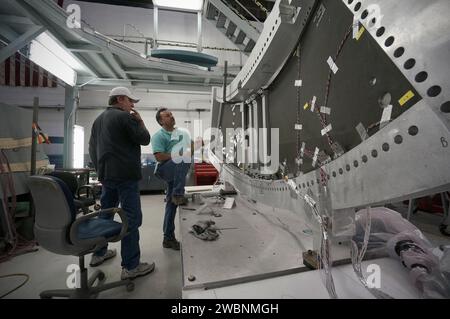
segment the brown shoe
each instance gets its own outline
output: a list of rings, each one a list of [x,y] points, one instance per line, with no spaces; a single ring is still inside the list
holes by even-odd
[[[164,239],[163,243],[163,247],[166,248],[170,248],[176,250],[180,250],[180,242],[175,239],[169,239],[171,240],[165,239]]]
[[[188,199],[183,195],[173,195],[172,198],[172,202],[177,206],[183,206],[188,204]]]

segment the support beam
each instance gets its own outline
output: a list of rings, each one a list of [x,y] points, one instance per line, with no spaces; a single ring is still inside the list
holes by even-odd
[[[41,26],[37,26],[33,27],[25,33],[23,34],[13,41],[7,46],[0,50],[0,63],[1,63],[16,52],[21,49],[25,46],[40,34],[45,31],[45,28]]]
[[[234,23],[237,27],[239,29],[245,32],[249,38],[255,41],[255,43],[258,39],[260,34],[260,30],[255,30],[255,27],[251,25],[247,22],[243,20],[237,15],[228,7],[220,0],[209,0],[209,2],[221,12],[226,18]]]
[[[128,68],[124,70],[126,74],[136,75],[157,76],[161,76],[165,75],[177,77],[182,78],[200,78],[198,79],[205,78],[214,79],[220,82],[223,78],[223,76],[216,73],[215,75],[209,74],[204,75],[202,74],[195,74],[191,75],[176,73],[176,72],[155,70],[144,68]]]
[[[153,10],[153,14],[154,30],[154,48],[157,49],[158,47],[158,7],[155,6]]]
[[[18,0],[9,2],[17,9],[21,11],[28,15],[31,21],[38,25],[43,26],[53,35],[54,39],[57,43],[63,47],[67,47],[65,42],[63,38],[51,24],[47,23],[43,16],[40,15],[30,4],[23,0]],[[66,17],[64,11],[62,12],[55,2],[48,2],[52,5],[56,6],[58,9],[59,16],[53,18],[52,21],[66,25]],[[84,65],[88,72],[94,75],[94,71],[93,73],[76,55],[72,53],[73,58],[77,60],[81,65]],[[46,5],[48,1],[33,1],[31,4],[40,6],[41,5]],[[66,31],[79,38],[79,34],[73,29],[68,28]]]
[[[109,66],[104,57],[103,54],[93,53],[94,52],[90,52],[86,54],[91,58],[89,60],[93,61],[93,63],[96,67],[96,69],[103,75],[100,77],[105,77],[105,76],[114,78],[118,76],[117,75],[111,67]]]
[[[10,42],[12,42],[20,36],[20,35],[9,26],[5,24],[1,23],[0,24],[0,35],[2,36]]]
[[[64,168],[73,168],[72,157],[73,159],[73,142],[74,144],[73,128],[76,123],[76,114],[78,103],[78,88],[74,87],[66,86],[65,91],[65,97],[64,120]]]
[[[103,52],[102,49],[94,45],[88,44],[83,44],[67,43],[67,49],[71,51],[72,52],[90,52],[101,53]]]
[[[203,48],[202,47],[202,12],[200,11],[201,12],[197,12],[197,27],[198,25],[197,35],[198,39],[197,40],[197,50],[198,52],[202,52]]]
[[[106,61],[108,62],[114,72],[115,72],[123,79],[127,79],[128,77],[127,73],[125,72],[123,68],[117,60],[115,56],[109,51],[104,50],[103,53],[104,56]]]
[[[0,21],[4,22],[2,23],[13,24],[17,24],[34,25],[30,18],[17,16],[10,15],[0,14]]]

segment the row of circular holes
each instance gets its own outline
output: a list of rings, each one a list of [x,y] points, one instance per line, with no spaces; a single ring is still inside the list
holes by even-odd
[[[268,37],[265,42],[263,47],[258,54],[258,55],[251,68],[248,72],[244,78],[244,82],[246,80],[249,75],[252,71],[256,63],[259,59],[263,51],[263,50],[266,46],[267,42],[268,42],[270,37],[272,36],[272,32],[274,31],[276,23],[277,25],[278,23],[279,18],[275,20],[275,24],[272,28],[272,31],[270,32]]]
[[[429,97],[436,97],[440,94],[442,90],[440,86],[434,86],[430,87],[427,93]],[[424,71],[417,73],[415,80],[419,83],[424,82],[428,77],[428,73]],[[404,68],[408,70],[412,69],[416,63],[415,59],[409,59],[404,63]],[[405,50],[403,47],[400,47],[395,50],[394,55],[396,58],[400,58],[404,54]],[[444,103],[441,107],[441,111],[445,113],[450,113],[450,101]],[[390,47],[394,43],[395,39],[392,35],[385,42],[385,47]],[[410,135],[414,136],[418,134],[418,129],[416,126],[412,126],[409,130]],[[380,27],[376,33],[377,37],[381,37],[385,31],[385,27]],[[402,135],[395,136],[395,141],[397,144],[401,144],[403,140]],[[384,143],[382,148],[386,152],[388,152],[390,147],[388,143]],[[361,2],[359,2],[354,6],[354,11],[357,12],[361,7]],[[362,13],[361,18],[364,20],[368,15],[368,11],[366,10]],[[287,187],[281,188],[275,188],[269,189],[278,191],[287,190]],[[378,152],[376,150],[372,150],[372,155],[375,159],[378,155]],[[365,163],[367,163],[368,157],[364,155],[361,160]],[[350,165],[346,164],[346,170],[350,172]],[[355,161],[354,164],[355,168],[359,166],[358,161]],[[371,21],[374,25],[376,22],[376,17]],[[338,171],[342,176],[343,170],[342,168]],[[349,5],[353,3],[353,0],[348,0]],[[337,176],[336,172],[333,172],[333,177]],[[311,185],[314,185],[314,181],[311,181]],[[305,184],[303,182],[303,188],[305,188]],[[320,182],[318,178],[317,180],[318,184]],[[309,181],[307,185],[309,188]],[[329,175],[327,179],[330,179]]]
[[[419,132],[418,126],[411,126],[408,130],[409,135],[416,136]],[[403,143],[403,138],[400,134],[394,137],[394,143],[399,145]],[[299,184],[298,186],[301,190],[302,186],[305,188],[312,186],[314,186],[314,182],[312,179],[311,182],[304,183],[301,185]],[[275,191],[286,191],[290,188],[286,187],[281,187],[279,188],[267,188],[268,190]],[[390,148],[389,142],[382,145],[382,150],[385,152],[389,152]],[[373,158],[378,158],[378,150],[372,150],[371,154]],[[367,155],[362,155],[362,163],[367,163],[369,159]],[[359,163],[356,159],[353,163],[354,167],[357,168],[359,167]],[[351,169],[351,167],[348,163],[346,166],[346,170],[348,173]],[[339,174],[342,175],[345,173],[342,167],[338,171]],[[337,172],[333,170],[332,175],[335,179],[337,176]],[[330,175],[327,175],[327,179],[330,180],[331,179]],[[321,180],[317,179],[317,183],[319,184]],[[265,187],[262,188],[266,189]]]
[[[442,92],[442,88],[438,85],[434,85],[428,89],[427,93],[429,97],[436,97]],[[421,83],[427,80],[429,74],[425,71],[422,71],[416,74],[415,80],[417,83]],[[410,58],[405,62],[404,67],[407,70],[411,70],[415,66],[416,62],[415,58]],[[398,47],[394,52],[394,58],[400,58],[405,52],[405,47]],[[441,105],[441,111],[445,113],[450,113],[450,100]],[[386,39],[385,44],[386,47],[390,47],[394,43],[395,39],[392,35]],[[381,37],[385,32],[385,27],[380,27],[376,32],[376,37]],[[366,19],[369,13],[365,9],[361,15],[362,20]],[[354,8],[355,12],[359,11],[361,7],[361,2],[357,2]],[[373,18],[371,22],[374,25],[376,22],[376,18]],[[347,0],[348,4],[351,5],[354,0]]]

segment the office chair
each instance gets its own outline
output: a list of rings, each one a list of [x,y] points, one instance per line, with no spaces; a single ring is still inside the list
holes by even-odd
[[[88,274],[84,264],[84,256],[91,253],[104,246],[109,242],[117,242],[125,236],[128,226],[126,215],[121,209],[113,208],[92,213],[76,218],[76,210],[71,192],[65,183],[59,178],[52,176],[31,176],[28,183],[33,199],[35,210],[35,236],[40,246],[49,251],[57,254],[78,256],[80,269],[80,288],[43,291],[40,295],[41,298],[63,297],[76,298],[96,298],[101,291],[121,286],[126,286],[127,291],[132,291],[135,287],[132,281],[126,280],[105,284],[105,273],[97,270],[88,280]],[[119,214],[122,223],[112,220],[97,218],[100,213],[105,214]],[[98,280],[97,286],[93,284]]]
[[[62,180],[68,187],[73,196],[76,209],[78,210],[82,210],[84,214],[88,214],[90,212],[89,207],[93,205],[95,210],[99,210],[101,206],[97,204],[97,200],[95,192],[93,187],[89,185],[85,185],[79,186],[77,179],[75,175],[69,172],[59,171],[53,171],[45,175],[57,177]],[[83,192],[85,195],[83,196]]]

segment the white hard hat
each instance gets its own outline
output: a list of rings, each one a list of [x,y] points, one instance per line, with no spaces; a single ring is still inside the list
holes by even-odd
[[[140,102],[139,101],[139,99],[133,95],[129,89],[125,87],[117,87],[112,89],[109,95],[109,97],[118,96],[126,96],[134,103]]]

